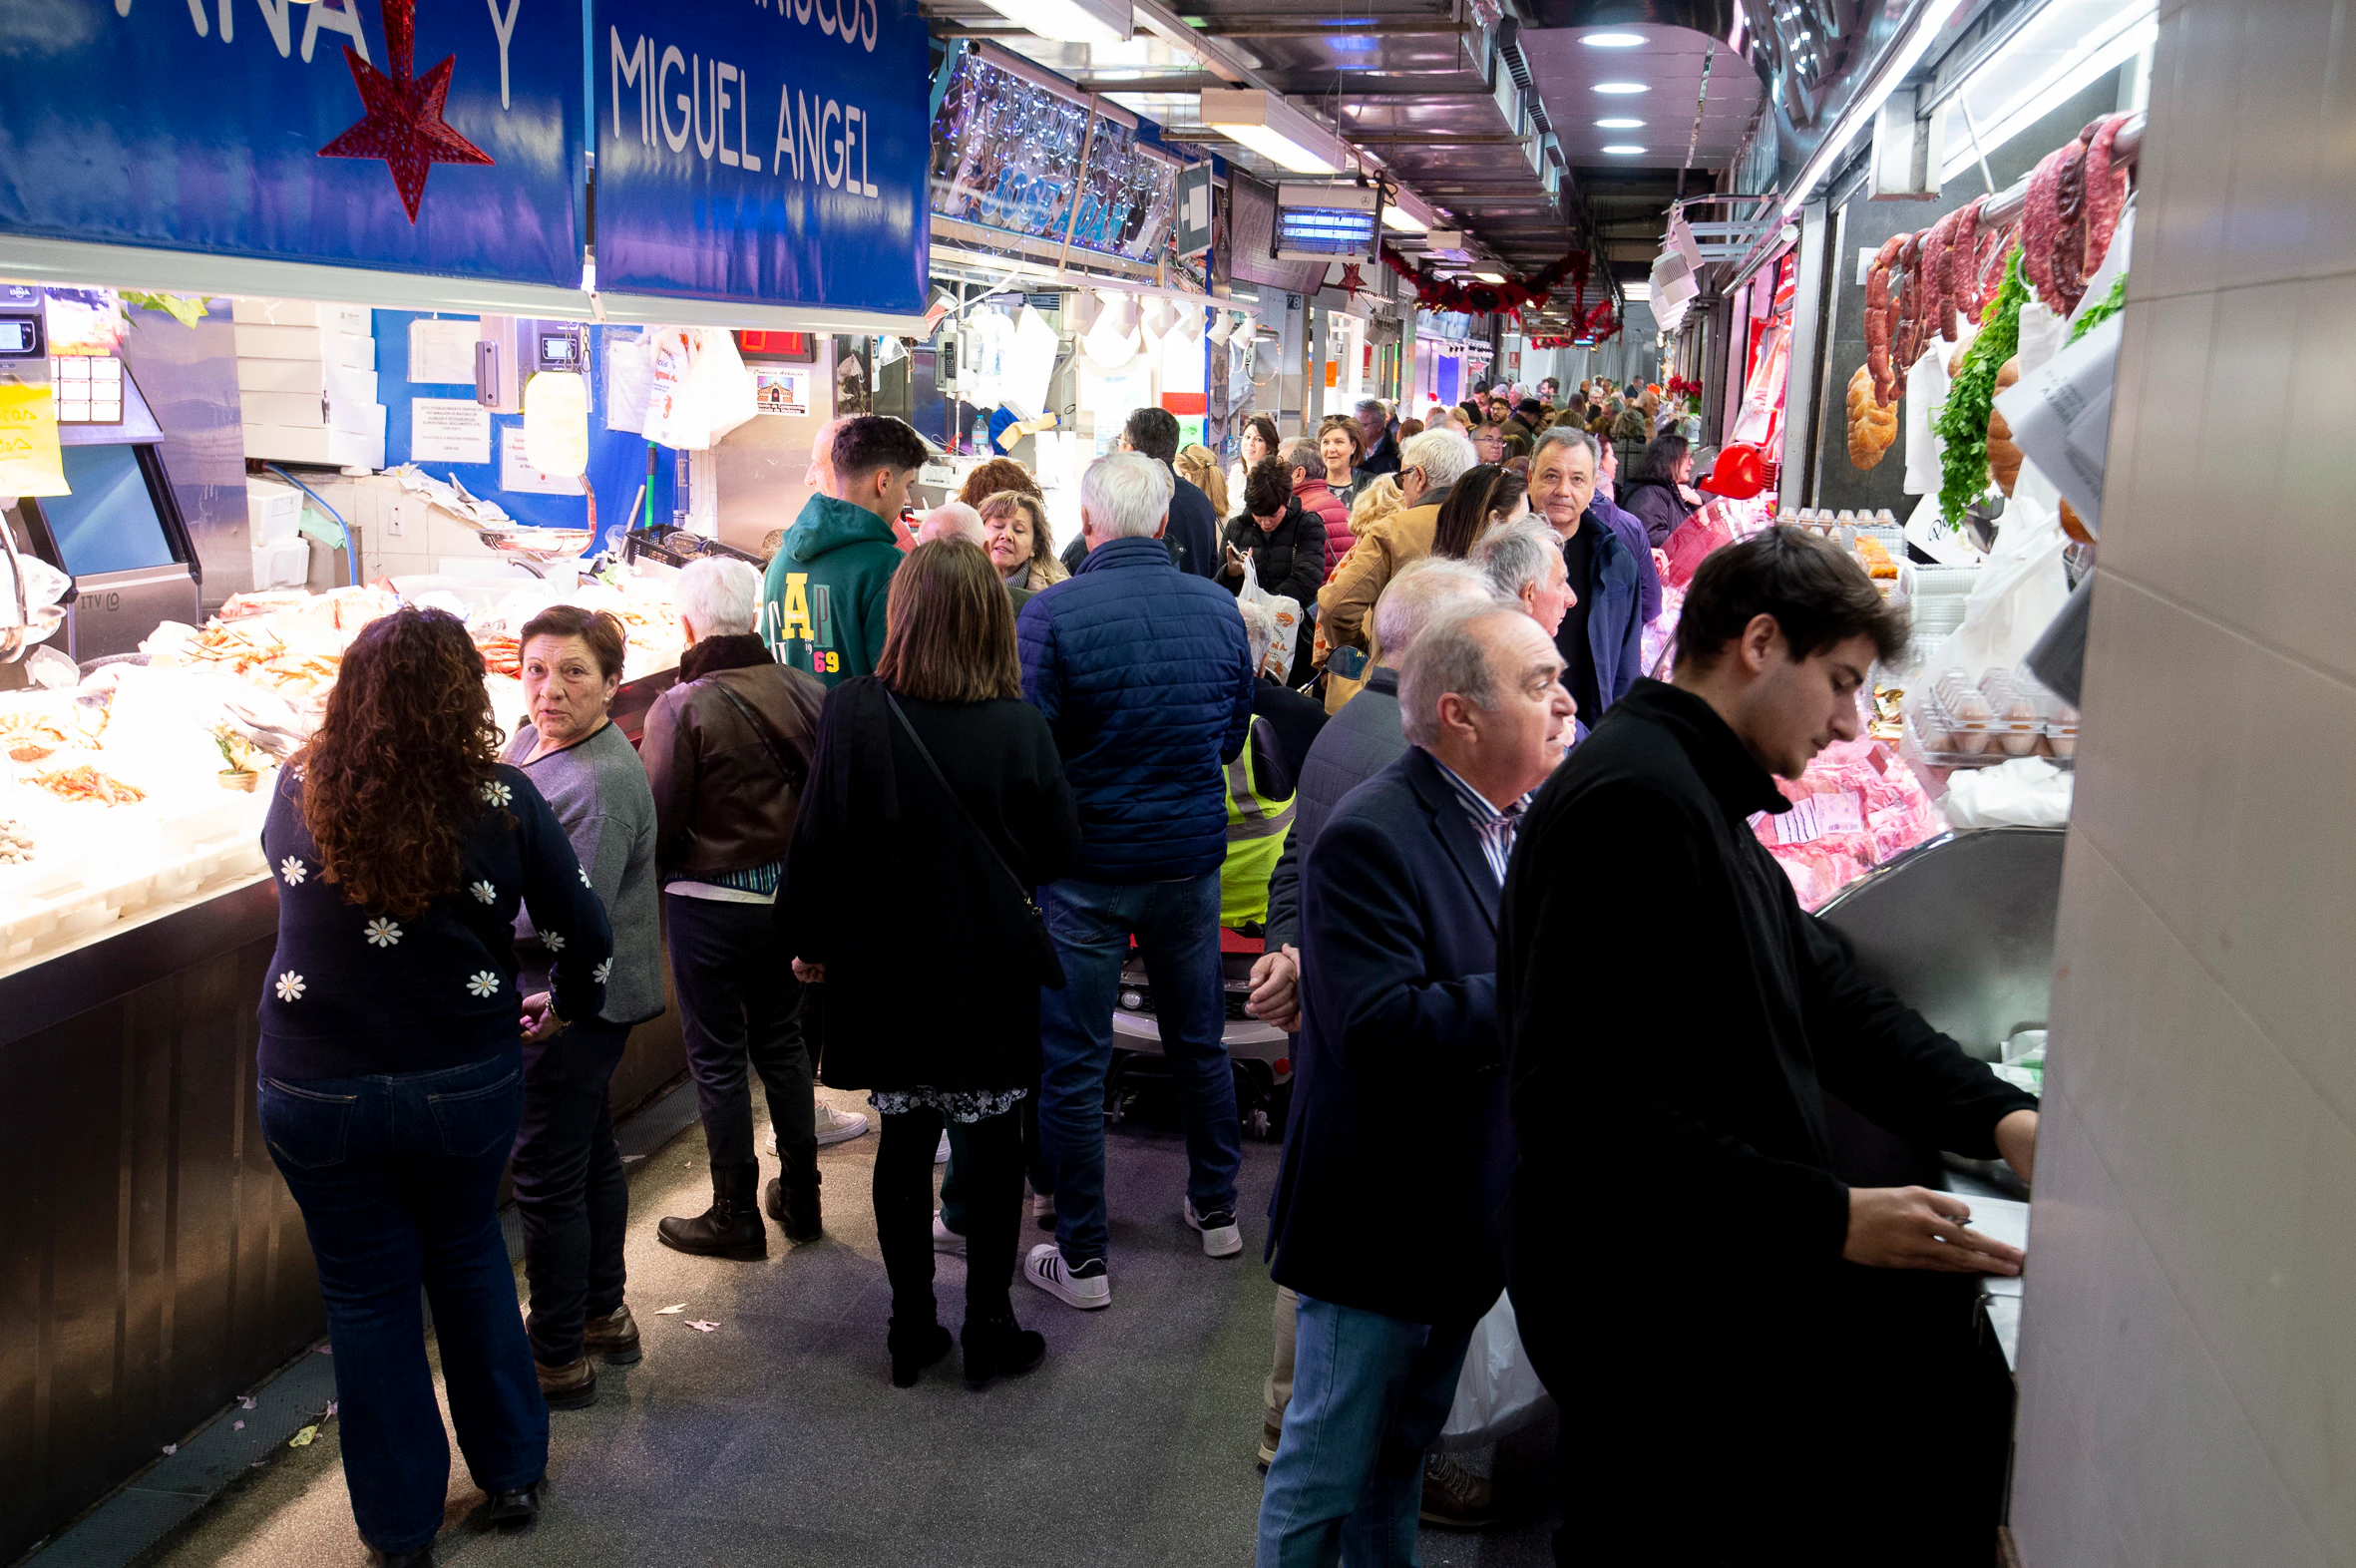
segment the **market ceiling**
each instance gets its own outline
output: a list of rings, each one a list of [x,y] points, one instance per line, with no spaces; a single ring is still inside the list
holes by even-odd
[[[1199,95],[1204,88],[1253,87],[1277,93],[1334,129],[1369,169],[1384,171],[1473,236],[1474,269],[1535,273],[1574,247],[1585,247],[1624,281],[1643,277],[1658,250],[1671,198],[1711,187],[1736,156],[1762,105],[1762,81],[1737,47],[1736,0],[1515,0],[1501,11],[1496,0],[1356,0],[1349,5],[1253,0],[1138,0],[1126,42],[1078,43],[1045,40],[1011,18],[1037,23],[1072,0],[923,0],[936,36],[987,39],[1157,123],[1171,143],[1195,142],[1268,181],[1299,178],[1202,123]],[[1392,235],[1412,255],[1413,236]]]

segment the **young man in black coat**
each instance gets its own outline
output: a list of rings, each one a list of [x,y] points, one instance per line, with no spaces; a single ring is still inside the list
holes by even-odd
[[[1526,798],[1560,759],[1572,725],[1559,652],[1521,610],[1484,607],[1429,627],[1407,655],[1399,677],[1400,712],[1411,750],[1348,797],[1318,837],[1303,886],[1304,1020],[1270,1248],[1273,1278],[1300,1296],[1294,1392],[1263,1493],[1258,1568],[1413,1562],[1424,1453],[1445,1421],[1473,1327],[1494,1304],[1505,1281],[1502,1214],[1512,1157],[1495,989],[1497,900]]]
[[[1174,485],[1164,537],[1173,563],[1182,571],[1202,578],[1215,578],[1222,568],[1219,544],[1220,522],[1205,491],[1174,471],[1174,460],[1179,448],[1180,427],[1175,416],[1160,408],[1139,408],[1128,417],[1119,440],[1121,448],[1152,458],[1170,470]],[[1077,563],[1066,558],[1067,570],[1077,573]]]
[[[1498,980],[1519,1149],[1512,1208],[1512,1296],[1525,1347],[1564,1413],[1561,1562],[1573,1535],[1588,1560],[1663,1563],[1987,1564],[1994,1548],[2009,1418],[2008,1380],[1973,1338],[1974,1274],[2017,1274],[2021,1253],[1970,1229],[1965,1201],[1921,1188],[1850,1189],[1831,1170],[1824,1090],[1901,1136],[2032,1171],[2037,1105],[1858,972],[1841,940],[1804,911],[1748,819],[1790,809],[1773,776],[1796,778],[1823,747],[1859,733],[1859,693],[1875,660],[1903,650],[1906,628],[1853,560],[1802,532],[1780,528],[1715,553],[1696,576],[1683,610],[1674,685],[1639,679],[1548,784],[1528,816],[1503,899]]]

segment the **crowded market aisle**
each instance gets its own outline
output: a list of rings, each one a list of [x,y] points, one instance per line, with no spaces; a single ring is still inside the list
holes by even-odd
[[[1278,1146],[1247,1142],[1241,1184],[1248,1256],[1214,1263],[1173,1207],[1186,1177],[1182,1137],[1134,1118],[1110,1130],[1107,1177],[1121,1290],[1112,1310],[1085,1316],[1021,1289],[1016,1313],[1048,1338],[1048,1359],[1037,1372],[969,1394],[951,1357],[908,1391],[889,1386],[882,1337],[889,1301],[868,1192],[878,1138],[871,1134],[822,1150],[827,1239],[790,1249],[774,1234],[766,1262],[735,1263],[684,1256],[656,1243],[654,1223],[709,1196],[705,1146],[684,1087],[686,1129],[630,1168],[629,1300],[644,1333],[644,1361],[600,1372],[595,1405],[553,1414],[549,1498],[536,1528],[513,1536],[466,1527],[480,1499],[454,1449],[448,1520],[435,1552],[441,1564],[522,1565],[948,1564],[1235,1564],[1250,1550],[1262,1489],[1253,1457],[1274,1288],[1257,1257]],[[332,1419],[306,1448],[287,1450],[192,1520],[155,1568],[267,1568],[299,1562],[322,1568],[361,1562]],[[1424,1529],[1422,1555],[1431,1568],[1516,1568],[1548,1562],[1547,1458],[1528,1443],[1504,1445],[1499,1480],[1528,1504],[1511,1526],[1474,1535]],[[942,1256],[936,1281],[953,1320],[963,1291],[963,1260]],[[864,1110],[864,1095],[822,1090],[837,1107]]]

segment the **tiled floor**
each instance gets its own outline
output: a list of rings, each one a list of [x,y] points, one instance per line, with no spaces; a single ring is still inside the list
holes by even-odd
[[[1016,1312],[1049,1338],[1049,1361],[1035,1373],[972,1395],[947,1362],[911,1391],[889,1386],[883,1346],[888,1297],[868,1200],[874,1135],[823,1152],[828,1239],[790,1252],[776,1238],[766,1263],[693,1260],[660,1247],[652,1230],[659,1215],[700,1210],[707,1190],[701,1132],[692,1126],[632,1169],[631,1303],[647,1338],[643,1363],[603,1372],[596,1406],[555,1415],[551,1497],[538,1529],[516,1537],[476,1533],[465,1521],[480,1500],[456,1462],[439,1562],[472,1565],[560,1564],[581,1568],[795,1563],[924,1565],[1248,1564],[1262,1481],[1254,1462],[1273,1289],[1257,1261],[1277,1147],[1246,1145],[1247,1256],[1210,1262],[1178,1215],[1185,1161],[1179,1137],[1130,1119],[1111,1131],[1114,1305],[1083,1316],[1017,1283]],[[175,1568],[334,1568],[362,1562],[343,1485],[333,1421],[304,1449],[285,1450],[196,1517],[155,1562]],[[1437,1568],[1534,1568],[1548,1560],[1544,1517],[1478,1536],[1425,1530],[1423,1560]],[[1548,1513],[1546,1433],[1507,1444],[1500,1479],[1531,1513]],[[942,1258],[937,1286],[946,1323],[962,1316],[963,1261]],[[835,1103],[858,1108],[859,1097],[827,1090]]]

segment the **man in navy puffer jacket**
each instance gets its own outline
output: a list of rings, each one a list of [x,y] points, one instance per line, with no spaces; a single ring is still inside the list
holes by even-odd
[[[1102,1107],[1116,986],[1132,934],[1149,968],[1164,1051],[1183,1098],[1190,1176],[1182,1212],[1214,1258],[1242,1252],[1235,1214],[1241,1139],[1227,1052],[1218,925],[1220,871],[1227,850],[1223,770],[1245,744],[1253,709],[1254,677],[1237,600],[1210,581],[1178,571],[1163,543],[1174,486],[1167,467],[1137,453],[1115,453],[1093,464],[1082,479],[1083,540],[1089,552],[1073,577],[1038,592],[1020,611],[1018,637],[1026,696],[1047,716],[1080,809],[1084,853],[1078,874],[1045,888],[1041,902],[1068,983],[1042,993],[1040,1127],[1043,1158],[1053,1174],[1057,1240],[1032,1249],[1025,1278],[1075,1308],[1109,1305]]]

